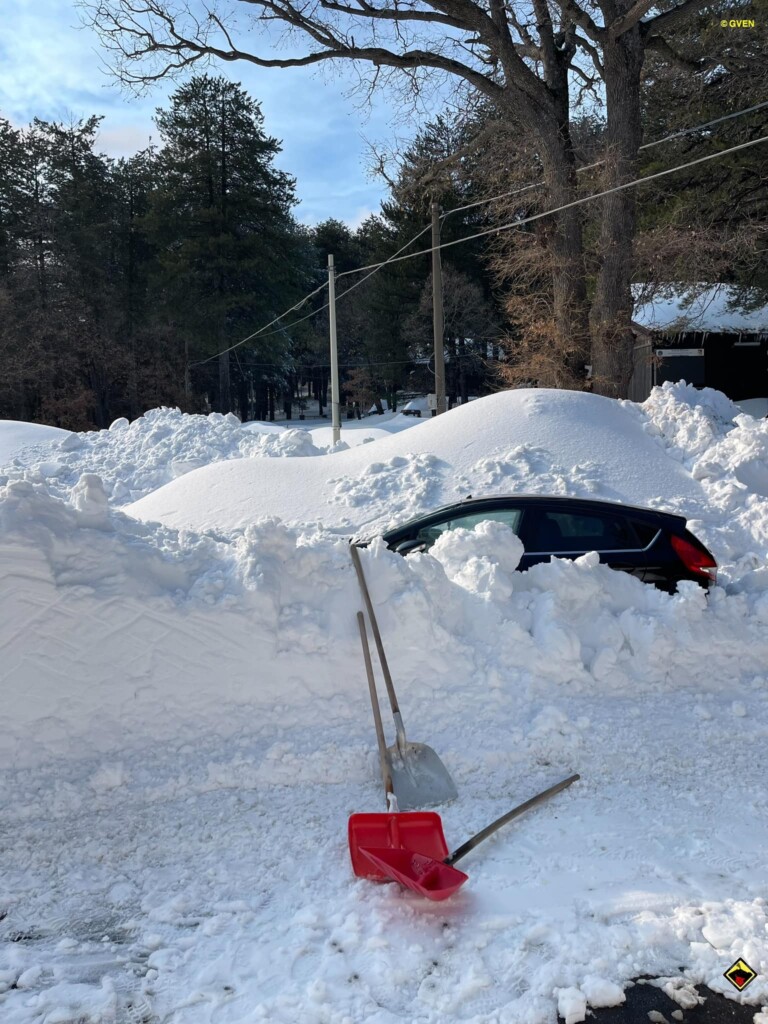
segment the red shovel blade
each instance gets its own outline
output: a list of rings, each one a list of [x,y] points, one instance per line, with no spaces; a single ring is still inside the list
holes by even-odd
[[[392,876],[387,869],[383,869],[374,863],[362,852],[362,848],[387,849],[399,849],[420,853],[440,861],[449,855],[439,814],[431,811],[391,813],[358,813],[350,816],[348,826],[348,841],[354,874],[359,877],[377,880],[390,880]]]
[[[386,848],[382,849],[362,848],[360,852],[389,877],[430,900],[438,901],[445,900],[456,892],[468,878],[466,874],[440,860],[407,850]]]

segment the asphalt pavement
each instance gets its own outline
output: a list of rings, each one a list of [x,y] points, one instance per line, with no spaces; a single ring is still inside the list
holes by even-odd
[[[760,1005],[746,1005],[712,991],[704,986],[696,986],[696,990],[704,1002],[690,1009],[683,1009],[660,989],[651,983],[652,979],[636,979],[626,990],[626,1001],[622,1006],[588,1011],[587,1024],[674,1024],[753,1024],[754,1015],[761,1009]]]

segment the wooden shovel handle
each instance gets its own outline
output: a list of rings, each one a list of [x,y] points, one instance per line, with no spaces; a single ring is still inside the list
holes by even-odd
[[[502,816],[472,837],[445,859],[444,863],[452,865],[467,854],[484,840],[514,818],[565,789],[580,778],[579,774],[575,774],[524,802]]]
[[[399,707],[394,687],[376,617],[372,604],[358,549],[355,544],[350,544],[350,552],[370,622],[380,662],[391,707],[393,714],[400,715]]]
[[[373,714],[379,753],[380,767],[388,810],[390,803],[390,797],[394,792],[387,754],[386,743],[375,681],[373,672],[364,616],[362,612],[358,611],[357,616]]]

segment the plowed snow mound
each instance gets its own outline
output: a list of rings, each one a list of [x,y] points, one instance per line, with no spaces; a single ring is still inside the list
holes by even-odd
[[[99,475],[110,505],[118,507],[138,500],[167,483],[196,469],[219,461],[263,457],[314,456],[322,453],[306,430],[276,428],[261,424],[246,429],[234,414],[212,413],[206,416],[182,413],[179,409],[161,408],[151,410],[129,423],[125,418],[114,420],[109,429],[73,433],[35,424],[19,424],[18,429],[0,420],[0,484],[19,479],[42,482],[52,494],[66,499],[83,474]],[[3,467],[2,452],[7,445],[16,457]]]
[[[30,447],[55,441],[60,441],[70,436],[70,432],[59,428],[40,424],[9,420],[0,420],[0,467],[5,467],[22,452]]]
[[[500,392],[419,424],[408,431],[352,449],[306,459],[273,460],[256,458],[207,466],[192,472],[125,508],[126,513],[144,521],[158,521],[177,528],[237,530],[268,514],[292,523],[321,522],[326,529],[373,531],[467,495],[524,492],[566,494],[651,505],[691,514],[705,502],[701,486],[647,431],[647,421],[637,407],[589,394],[539,389]]]

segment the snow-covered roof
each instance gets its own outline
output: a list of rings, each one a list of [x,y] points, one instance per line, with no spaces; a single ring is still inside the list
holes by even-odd
[[[768,305],[763,305],[756,309],[745,310],[743,297],[735,287],[726,285],[707,285],[672,286],[657,294],[653,300],[639,304],[634,310],[633,319],[635,323],[650,330],[672,333],[692,332],[755,333],[768,332]],[[636,296],[643,286],[638,286],[635,292]]]

